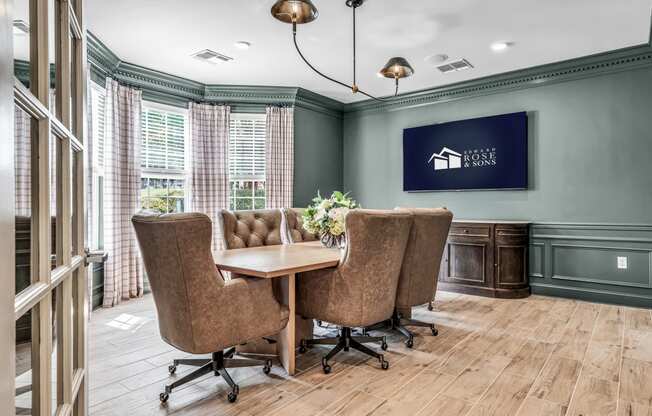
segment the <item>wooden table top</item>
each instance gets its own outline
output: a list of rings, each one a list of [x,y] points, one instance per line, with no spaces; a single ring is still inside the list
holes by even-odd
[[[342,250],[335,248],[327,248],[318,242],[299,243],[288,245],[278,245],[215,251],[213,255],[215,263],[219,269],[262,278],[274,278],[290,274],[338,266]]]

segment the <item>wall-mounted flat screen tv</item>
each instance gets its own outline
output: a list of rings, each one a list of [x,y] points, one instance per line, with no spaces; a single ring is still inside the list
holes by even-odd
[[[403,135],[403,151],[404,191],[412,192],[425,191],[526,189],[528,185],[528,149],[527,116],[525,112],[514,113],[405,129]]]

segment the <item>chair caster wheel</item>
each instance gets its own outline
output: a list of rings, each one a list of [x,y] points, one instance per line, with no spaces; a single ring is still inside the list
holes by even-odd
[[[412,338],[411,338],[405,341],[405,343],[406,347],[409,348],[413,348],[414,342]]]
[[[389,367],[389,362],[385,360],[381,356],[381,367],[383,370],[387,370]]]
[[[432,336],[437,336],[438,334],[438,330],[433,326],[432,325],[431,330]]]
[[[236,402],[238,396],[237,393],[233,392],[229,392],[227,398],[230,403],[232,403]]]
[[[265,374],[269,374],[271,370],[272,364],[271,360],[267,360],[263,368],[264,375]]]
[[[324,374],[329,374],[331,371],[331,367],[327,362],[325,358],[322,358],[322,366]]]
[[[176,365],[170,365],[168,368],[169,374],[171,375],[175,374],[177,367]]]
[[[388,349],[388,345],[387,342],[383,341],[381,345],[381,349],[384,351],[386,351]]]
[[[159,398],[159,399],[161,403],[165,403],[167,402],[169,398],[169,394],[165,392],[164,393],[160,393]]]
[[[308,350],[307,349],[302,343],[299,347],[299,353],[303,354],[304,353]]]
[[[432,303],[433,302],[429,303],[427,308],[428,310],[429,311],[433,311],[434,309]]]
[[[325,361],[327,360],[322,360],[321,363],[321,367],[324,371],[324,374],[329,374],[331,371],[331,366]]]

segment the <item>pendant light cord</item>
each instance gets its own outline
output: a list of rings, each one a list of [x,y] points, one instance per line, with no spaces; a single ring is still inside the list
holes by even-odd
[[[340,85],[348,89],[352,88],[351,86],[337,80],[324,74],[314,67],[305,57],[298,46],[296,33],[297,35],[296,25],[297,27],[296,21],[293,25],[293,41],[296,49],[298,53],[301,58],[306,64],[310,68],[315,72],[324,78],[330,81]],[[371,95],[359,89],[358,92],[374,100],[379,101],[384,101],[384,99],[378,98]]]
[[[352,7],[353,13],[353,85],[355,86],[357,85],[356,78],[356,6]]]

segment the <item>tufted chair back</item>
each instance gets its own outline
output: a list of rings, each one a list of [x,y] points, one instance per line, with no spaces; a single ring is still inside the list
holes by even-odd
[[[284,223],[281,211],[277,209],[269,209],[267,210],[249,210],[235,211],[221,210],[218,214],[218,220],[222,220],[220,226],[224,240],[223,243],[225,249],[231,249],[284,244],[285,240]]]
[[[317,235],[310,233],[303,228],[303,221],[302,217],[304,209],[302,208],[284,208],[283,213],[285,217],[285,221],[287,232],[287,239],[289,243],[295,243],[307,241],[314,241],[318,239]]]

